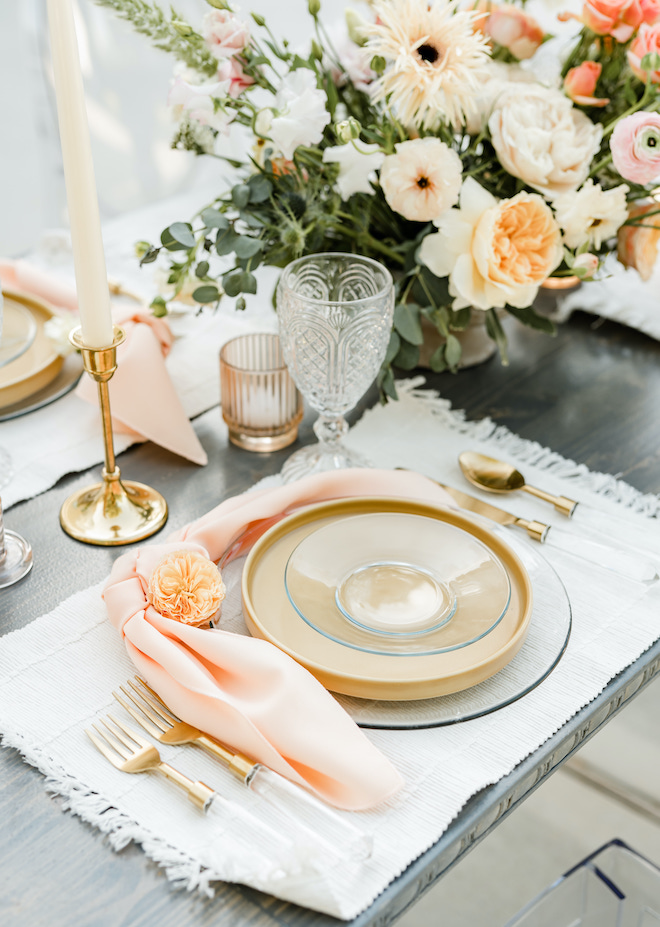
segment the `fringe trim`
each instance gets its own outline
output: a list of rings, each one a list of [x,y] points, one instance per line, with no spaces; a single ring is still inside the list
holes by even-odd
[[[660,495],[642,493],[624,481],[612,475],[589,470],[587,466],[563,457],[557,453],[537,443],[520,437],[502,425],[498,425],[488,418],[477,421],[467,421],[464,410],[453,410],[449,400],[443,399],[436,390],[419,388],[425,383],[425,378],[421,376],[397,382],[397,389],[402,396],[410,397],[422,403],[427,410],[447,427],[477,441],[491,442],[504,452],[516,457],[520,461],[545,470],[560,478],[569,480],[578,488],[584,489],[616,502],[639,514],[649,517],[660,517]]]
[[[215,881],[228,881],[227,874],[203,866],[196,860],[172,846],[116,808],[106,799],[57,765],[40,746],[28,743],[24,736],[16,732],[6,733],[2,735],[1,746],[16,749],[27,762],[38,769],[45,777],[45,787],[48,792],[64,798],[62,809],[71,812],[106,835],[110,846],[116,853],[132,842],[140,844],[146,855],[164,869],[168,880],[175,889],[191,891],[197,890],[211,899],[214,895],[214,889],[211,883]]]

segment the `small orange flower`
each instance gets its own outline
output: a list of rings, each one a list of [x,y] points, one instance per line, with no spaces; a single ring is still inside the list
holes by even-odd
[[[583,61],[580,65],[569,70],[564,81],[564,91],[576,104],[587,106],[602,107],[610,103],[608,98],[598,98],[594,96],[595,89],[603,67],[599,62]]]
[[[168,554],[158,565],[150,576],[147,591],[147,601],[163,616],[189,625],[198,626],[207,624],[218,612],[225,595],[225,587],[218,568],[213,562],[199,552],[183,549]]]

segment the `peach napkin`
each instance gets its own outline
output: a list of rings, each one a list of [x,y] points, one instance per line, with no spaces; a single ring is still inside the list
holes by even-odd
[[[179,717],[305,787],[342,809],[361,810],[375,805],[396,793],[403,784],[401,776],[311,673],[270,643],[217,629],[199,629],[162,616],[147,602],[146,591],[151,573],[168,553],[185,548],[201,552],[215,562],[227,561],[244,553],[269,526],[301,506],[330,499],[353,496],[385,496],[412,498],[452,506],[452,500],[431,480],[411,472],[358,469],[337,471],[306,477],[293,484],[245,493],[223,502],[205,516],[171,536],[166,544],[131,550],[116,560],[103,594],[110,620],[122,634],[129,654],[140,673]]]
[[[128,306],[113,307],[113,321],[126,330],[126,341],[117,349],[118,368],[109,384],[113,425],[118,432],[136,434],[200,465],[206,464],[208,460],[176,393],[164,361],[174,339],[166,322],[153,316],[147,311]],[[0,278],[5,286],[35,295],[56,307],[77,312],[77,300],[75,287],[22,260],[12,261],[0,260]],[[84,376],[76,389],[77,395],[91,403],[97,403],[97,386],[91,378]]]

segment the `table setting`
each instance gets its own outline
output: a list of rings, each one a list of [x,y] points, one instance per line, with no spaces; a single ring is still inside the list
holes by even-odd
[[[370,18],[346,17],[351,59],[326,32],[315,0],[307,4],[316,38],[307,52],[280,44],[257,13],[248,25],[226,2],[209,2],[201,29],[153,10],[140,28],[188,66],[174,77],[169,100],[180,121],[176,144],[209,155],[233,122],[253,133],[254,147],[232,187],[199,211],[198,191],[101,226],[70,0],[47,0],[71,234],[64,265],[50,268],[40,255],[0,263],[5,312],[0,354],[1,477],[0,598],[24,616],[0,638],[0,736],[44,776],[47,789],[118,852],[134,842],[176,888],[211,898],[232,883],[254,889],[327,924],[400,914],[422,860],[435,879],[444,840],[461,836],[449,865],[512,808],[515,789],[531,789],[660,669],[660,497],[554,451],[531,432],[496,422],[476,404],[467,384],[481,382],[482,403],[513,395],[548,347],[521,362],[519,350],[556,330],[534,303],[547,280],[587,288],[616,250],[633,268],[643,246],[657,248],[656,216],[658,55],[653,49],[660,16],[644,8],[608,22],[567,13],[561,91],[520,65],[542,51],[543,31],[532,15],[509,3],[495,10],[409,0],[378,0]],[[518,125],[514,102],[519,92],[530,111],[546,107],[575,160],[566,165],[549,144],[544,178],[501,141]],[[52,595],[43,595],[43,540],[23,528],[28,512],[46,512]],[[467,60],[434,69],[449,54],[441,29],[463,44]],[[168,291],[153,297],[150,265],[165,261]],[[474,328],[489,339],[488,365],[471,359]],[[479,795],[486,803],[477,824],[460,831]],[[625,102],[594,95],[604,63],[616,47],[601,88]],[[136,26],[131,5],[99,0]],[[498,18],[511,18],[521,33],[517,44]],[[570,369],[556,395],[571,394]],[[477,86],[487,78],[489,93],[477,102]],[[46,359],[29,355],[40,338]],[[10,369],[28,357],[15,382]]]

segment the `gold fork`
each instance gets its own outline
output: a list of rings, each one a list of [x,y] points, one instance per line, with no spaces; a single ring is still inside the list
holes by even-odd
[[[125,698],[113,691],[113,696],[143,729],[159,742],[167,745],[197,744],[213,755],[227,766],[237,778],[248,784],[256,772],[258,764],[242,754],[233,752],[227,747],[205,734],[200,730],[178,719],[147,684],[144,680],[136,676],[136,682],[130,679],[127,683],[131,691],[123,686],[119,687]]]
[[[203,783],[193,781],[168,764],[161,761],[160,754],[155,747],[122,722],[108,714],[107,719],[100,719],[105,730],[96,724],[92,725],[96,734],[86,728],[85,732],[96,747],[110,763],[122,772],[133,773],[157,771],[186,791],[191,802],[205,812],[216,795],[215,791]]]
[[[200,746],[224,763],[242,783],[269,803],[286,829],[293,827],[304,840],[323,845],[333,854],[354,859],[366,859],[372,852],[373,838],[358,828],[307,792],[264,765],[239,753],[234,752],[202,731],[180,720],[144,680],[137,676],[120,689],[124,697],[114,690],[113,695],[119,703],[144,730],[161,743],[175,745],[190,743]]]

